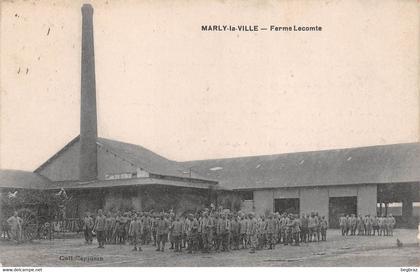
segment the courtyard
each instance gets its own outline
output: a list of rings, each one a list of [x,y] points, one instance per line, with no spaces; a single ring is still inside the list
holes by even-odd
[[[328,230],[328,241],[324,242],[303,244],[299,246],[291,246],[277,245],[275,250],[261,250],[251,255],[248,250],[244,250],[207,254],[201,253],[187,254],[186,252],[178,253],[168,249],[167,244],[164,252],[156,252],[154,247],[150,245],[143,246],[143,252],[131,251],[132,247],[128,245],[108,245],[103,249],[98,249],[97,244],[85,245],[82,238],[46,240],[35,241],[31,243],[16,245],[8,241],[0,241],[0,261],[2,266],[93,266],[100,266],[104,267],[115,266],[127,267],[140,266],[175,266],[184,267],[199,266],[203,267],[216,266],[314,266],[318,267],[327,266],[379,266],[416,267],[420,266],[420,248],[417,243],[417,230],[396,229],[393,237],[363,236],[354,236],[342,237],[338,230]],[[403,243],[403,247],[397,247],[397,238]]]

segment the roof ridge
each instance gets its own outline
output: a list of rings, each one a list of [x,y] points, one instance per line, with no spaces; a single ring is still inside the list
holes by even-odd
[[[285,155],[292,155],[315,153],[335,152],[344,151],[357,150],[374,148],[389,147],[401,145],[407,145],[420,144],[420,142],[405,142],[403,143],[386,144],[380,145],[361,146],[355,147],[338,148],[328,149],[311,150],[305,151],[291,152],[271,154],[253,155],[249,155],[233,157],[218,158],[210,159],[189,160],[185,161],[177,161],[180,163],[202,162],[207,161],[218,161],[247,158],[252,158],[271,157],[275,157]]]

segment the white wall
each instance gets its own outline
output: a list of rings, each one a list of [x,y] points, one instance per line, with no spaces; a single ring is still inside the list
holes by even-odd
[[[329,209],[329,197],[342,197],[357,196],[357,206],[358,212],[364,215],[369,214],[376,214],[377,192],[377,185],[351,185],[349,186],[333,186],[319,187],[297,188],[274,189],[260,190],[254,191],[254,200],[255,212],[258,214],[263,214],[267,209],[273,212],[274,204],[274,199],[281,198],[300,198],[300,213],[309,213],[313,211],[317,211],[321,215],[328,217]]]

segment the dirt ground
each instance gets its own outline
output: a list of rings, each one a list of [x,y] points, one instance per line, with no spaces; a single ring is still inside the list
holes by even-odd
[[[68,239],[44,240],[26,244],[16,245],[7,241],[0,242],[0,261],[2,266],[120,266],[124,267],[131,266],[179,266],[183,267],[200,266],[204,267],[213,266],[379,266],[416,267],[420,266],[420,248],[417,243],[417,230],[398,229],[392,237],[375,237],[356,236],[342,237],[337,230],[328,230],[328,241],[324,242],[303,244],[299,246],[289,246],[277,245],[276,250],[264,250],[258,251],[254,254],[250,254],[248,250],[243,250],[208,254],[200,253],[188,254],[184,252],[180,253],[174,252],[166,247],[165,252],[156,252],[154,246],[143,246],[143,252],[136,252],[128,245],[108,245],[103,249],[97,248],[97,244],[85,245],[83,239],[78,238]],[[403,247],[397,247],[396,240],[397,238],[403,242]]]

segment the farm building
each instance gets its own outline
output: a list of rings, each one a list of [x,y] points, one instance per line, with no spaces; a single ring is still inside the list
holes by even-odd
[[[328,217],[331,226],[336,228],[338,215],[351,213],[364,215],[387,214],[388,203],[401,203],[401,215],[397,218],[399,225],[415,225],[418,220],[413,211],[414,203],[420,202],[420,143],[411,143],[272,155],[182,162],[172,161],[140,146],[98,137],[97,126],[95,74],[93,34],[93,7],[85,4],[82,8],[82,51],[80,136],[76,137],[32,173],[22,171],[0,170],[0,187],[3,192],[18,189],[64,190],[73,196],[73,203],[69,209],[69,216],[76,217],[88,210],[93,211],[99,208],[114,209],[174,210],[179,213],[200,209],[213,203],[235,210],[240,209],[259,213],[288,211],[298,213],[317,212]]]

